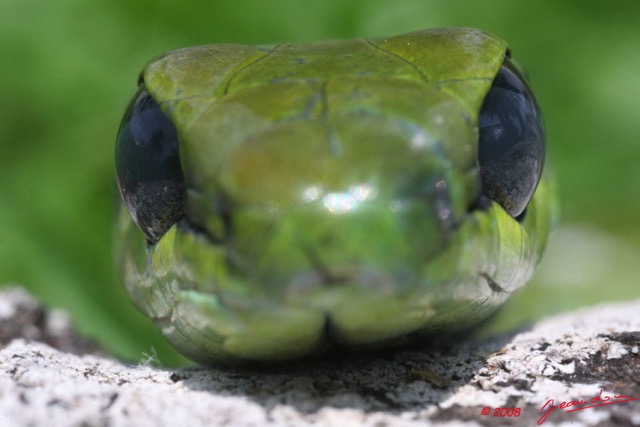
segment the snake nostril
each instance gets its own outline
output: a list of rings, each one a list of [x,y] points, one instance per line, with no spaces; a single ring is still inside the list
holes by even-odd
[[[469,206],[468,211],[471,212],[477,210],[486,212],[487,211],[491,208],[492,200],[486,196],[481,194],[480,194],[478,198]]]
[[[201,191],[193,188],[187,188],[185,216],[182,226],[186,227],[207,235],[212,243],[219,244],[228,243],[233,240],[234,232],[234,207],[232,201],[224,194],[220,193],[213,195],[208,195]]]

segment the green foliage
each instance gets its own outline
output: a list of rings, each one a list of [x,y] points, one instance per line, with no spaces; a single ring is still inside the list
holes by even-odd
[[[170,49],[191,45],[224,42],[267,44],[279,41],[302,41],[397,34],[421,28],[470,25],[495,33],[508,41],[517,59],[526,65],[547,122],[549,153],[560,185],[564,223],[572,226],[557,236],[557,250],[553,244],[538,280],[514,300],[503,314],[504,324],[608,298],[639,297],[637,257],[640,246],[640,169],[636,164],[640,156],[640,76],[640,56],[636,54],[640,37],[640,3],[631,0],[612,2],[493,1],[383,0],[364,1],[346,0],[240,0],[229,2],[182,1],[64,1],[6,0],[0,18],[0,56],[0,124],[0,283],[15,283],[25,286],[49,304],[70,310],[79,326],[118,353],[137,361],[154,347],[162,364],[181,362],[150,324],[127,300],[114,272],[111,250],[113,202],[113,148],[120,117],[135,88],[138,71],[150,58]]]

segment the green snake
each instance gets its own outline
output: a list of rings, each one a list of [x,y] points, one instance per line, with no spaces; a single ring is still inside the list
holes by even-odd
[[[188,357],[205,364],[285,360],[316,354],[331,347],[370,348],[405,341],[428,343],[432,336],[467,328],[487,317],[530,278],[542,254],[553,219],[553,181],[543,169],[545,150],[544,128],[538,105],[502,39],[467,27],[418,31],[393,37],[260,47],[224,43],[170,51],[149,63],[140,74],[139,88],[123,118],[116,144],[116,173],[122,201],[116,228],[116,260],[128,294],[139,310],[153,320],[167,340]]]

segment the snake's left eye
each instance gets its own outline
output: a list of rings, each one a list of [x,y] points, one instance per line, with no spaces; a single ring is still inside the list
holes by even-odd
[[[483,195],[500,204],[512,217],[516,218],[522,214],[533,195],[540,179],[545,155],[545,131],[540,110],[525,80],[507,58],[494,80],[483,104],[479,117],[479,159],[482,190]]]
[[[184,197],[185,191],[179,155],[177,132],[172,122],[162,111],[159,106],[145,89],[141,88],[134,97],[123,118],[118,133],[116,145],[116,171],[119,190],[122,198],[133,220],[151,243],[156,243],[168,229],[184,215]]]

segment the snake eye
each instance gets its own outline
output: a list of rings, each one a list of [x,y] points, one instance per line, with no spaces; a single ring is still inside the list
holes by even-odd
[[[484,101],[479,117],[479,158],[482,193],[502,206],[515,219],[524,212],[535,191],[541,176],[545,153],[545,134],[541,113],[532,93],[525,80],[509,61],[505,60],[495,79]]]
[[[151,243],[156,243],[169,228],[184,215],[184,197],[185,191],[179,155],[177,133],[175,127],[146,90],[142,87],[135,95],[122,120],[116,142],[116,167],[117,181],[121,197],[133,220]]]

